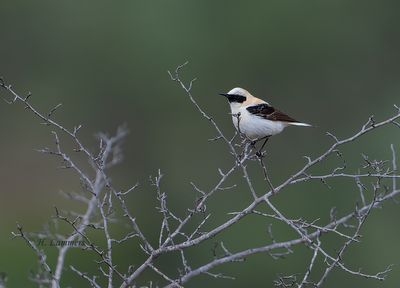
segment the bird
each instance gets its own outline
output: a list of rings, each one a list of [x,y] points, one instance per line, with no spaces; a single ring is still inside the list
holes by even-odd
[[[287,126],[296,126],[311,127],[312,125],[298,121],[282,112],[276,109],[267,102],[254,96],[245,89],[238,87],[232,89],[227,93],[220,93],[219,95],[225,96],[228,100],[230,105],[233,123],[236,129],[240,133],[245,135],[253,144],[262,139],[266,139],[259,151],[263,148],[270,137],[271,136],[281,133]]]

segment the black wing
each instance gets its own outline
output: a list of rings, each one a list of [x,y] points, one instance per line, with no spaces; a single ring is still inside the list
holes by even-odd
[[[269,120],[273,121],[294,122],[300,122],[296,120],[278,110],[271,106],[265,103],[264,104],[260,104],[252,106],[246,108],[248,112],[255,115],[263,118]]]

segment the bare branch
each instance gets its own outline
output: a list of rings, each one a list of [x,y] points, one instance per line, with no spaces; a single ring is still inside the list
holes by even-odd
[[[138,188],[136,184],[125,190],[115,188],[108,173],[111,168],[120,163],[123,158],[121,144],[128,133],[126,127],[120,127],[114,136],[98,133],[98,144],[94,152],[87,148],[80,139],[81,124],[69,129],[53,119],[61,104],[55,106],[47,113],[42,113],[29,103],[31,92],[25,97],[19,96],[12,87],[0,78],[0,86],[9,94],[5,100],[9,104],[21,104],[45,124],[52,127],[56,148],[43,148],[40,152],[56,157],[62,161],[62,168],[69,168],[80,178],[83,189],[82,193],[64,193],[67,197],[85,205],[84,214],[71,211],[61,212],[56,208],[54,223],[65,223],[72,231],[68,235],[46,229],[39,237],[53,237],[67,241],[84,240],[82,252],[89,251],[95,255],[99,276],[81,272],[72,265],[68,267],[92,287],[103,287],[98,283],[106,283],[108,288],[118,285],[122,288],[136,287],[146,271],[150,271],[163,281],[167,281],[167,287],[181,287],[195,277],[202,274],[215,278],[234,278],[212,270],[226,263],[241,261],[255,254],[268,253],[274,260],[294,253],[293,246],[304,245],[313,252],[302,278],[297,275],[281,276],[274,282],[277,287],[294,287],[303,288],[308,286],[321,287],[335,267],[351,275],[383,281],[392,268],[374,274],[352,269],[344,261],[345,252],[349,246],[359,242],[361,229],[374,208],[382,207],[385,201],[395,198],[400,192],[397,188],[398,173],[395,147],[391,145],[392,161],[375,159],[363,155],[361,168],[356,172],[349,172],[345,157],[341,153],[342,147],[381,127],[393,125],[399,128],[400,108],[395,105],[396,114],[382,121],[376,121],[372,115],[358,132],[342,140],[332,133],[325,133],[334,141],[324,152],[313,158],[304,155],[306,162],[296,173],[286,176],[281,184],[276,183],[269,174],[268,152],[255,150],[255,144],[240,132],[240,114],[230,116],[237,117],[237,130],[232,137],[227,137],[214,120],[198,103],[192,92],[196,78],[185,83],[179,74],[188,63],[176,67],[174,73],[168,72],[172,80],[176,82],[199,113],[217,131],[211,142],[222,140],[231,156],[231,166],[214,169],[219,177],[209,189],[199,189],[208,186],[191,184],[194,191],[192,204],[185,207],[184,213],[171,210],[173,200],[161,185],[162,174],[159,169],[157,176],[149,178],[155,189],[161,223],[149,228],[158,239],[148,238],[139,226],[135,211],[128,204],[128,198]],[[319,181],[330,189],[335,189],[332,179],[349,179],[355,182],[354,189],[360,195],[361,203],[355,203],[356,208],[340,218],[336,209],[332,208],[330,212],[331,219],[321,224],[322,216],[310,221],[300,216],[288,218],[283,210],[273,204],[276,195],[286,191],[287,187],[310,181]],[[254,214],[263,217],[266,222],[271,241],[260,247],[241,247],[235,251],[228,249],[219,238],[216,242],[213,238],[223,233],[249,216]],[[40,286],[58,288],[65,269],[66,256],[72,247],[68,246],[58,247],[58,254],[54,274],[46,261],[46,256],[18,225],[18,232],[12,236],[22,238],[39,257],[39,272],[31,279]],[[237,212],[229,213],[228,220],[216,219],[212,202],[215,195],[241,186],[227,182],[238,173],[244,178],[250,198]],[[146,257],[142,262],[130,265],[123,273],[114,255],[115,247],[133,239],[134,246]],[[204,263],[196,267],[187,250],[198,248],[204,243],[214,243],[213,255]],[[295,232],[298,236],[279,242],[272,234],[272,222],[276,220]],[[180,257],[175,273],[162,271],[156,260],[161,257]],[[335,254],[326,252],[323,234],[333,234],[340,245]],[[327,172],[313,173],[313,168],[324,164],[331,155],[341,162],[328,167]],[[259,183],[253,183],[254,177],[250,172],[252,163],[256,163],[265,180],[259,190]],[[102,244],[94,243],[89,235],[91,230],[101,233]],[[65,138],[72,140],[75,147],[71,153],[60,142]],[[324,271],[319,273],[317,261],[321,257],[325,258]],[[114,236],[114,224],[125,229],[123,233]],[[76,157],[83,157],[91,167],[81,166]],[[314,274],[321,274],[318,283],[313,283]],[[370,200],[370,191],[374,191],[374,199]],[[260,212],[261,208],[270,212]]]

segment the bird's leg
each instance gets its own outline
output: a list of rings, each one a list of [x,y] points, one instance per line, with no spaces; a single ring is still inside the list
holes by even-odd
[[[270,136],[266,136],[265,139],[265,140],[262,146],[261,145],[260,151],[261,153],[261,151],[264,147],[268,141]]]
[[[268,141],[270,136],[267,136],[258,140],[261,140],[265,138],[265,140],[262,145],[261,147],[256,154],[258,157],[262,157],[262,150]]]

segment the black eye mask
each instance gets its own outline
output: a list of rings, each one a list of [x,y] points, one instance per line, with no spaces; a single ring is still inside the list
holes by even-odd
[[[239,103],[244,103],[242,102],[246,101],[246,97],[241,95],[233,94],[219,94],[226,97],[230,103],[234,102]]]

